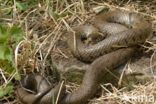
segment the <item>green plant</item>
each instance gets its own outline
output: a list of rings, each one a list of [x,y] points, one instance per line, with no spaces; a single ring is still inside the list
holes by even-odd
[[[3,70],[0,72],[3,72],[6,77],[13,77],[18,80],[19,79],[20,79],[19,75],[16,69],[13,58],[14,58],[14,55],[13,55],[15,48],[18,43],[22,38],[24,33],[23,32],[21,28],[17,25],[12,25],[0,24],[0,70]],[[6,95],[11,95],[9,94],[13,92],[13,84],[10,83],[12,82],[7,82],[9,83],[6,83],[0,86],[0,98]],[[12,76],[13,75],[15,76]]]
[[[0,24],[0,68],[5,70],[5,73],[6,71],[9,75],[10,74],[15,70],[14,67],[13,56],[13,52],[15,48],[15,47],[20,40],[22,39],[23,33],[22,29],[18,26],[16,25],[10,26],[2,24]]]
[[[37,6],[37,0],[28,0],[24,2],[25,1],[21,1],[17,0],[15,1],[17,9],[20,11],[25,11],[29,8],[34,7],[36,4]]]
[[[14,92],[13,91],[14,86],[11,84],[7,85],[6,87],[0,86],[0,98],[1,98],[7,95],[10,96],[12,96],[10,95]]]

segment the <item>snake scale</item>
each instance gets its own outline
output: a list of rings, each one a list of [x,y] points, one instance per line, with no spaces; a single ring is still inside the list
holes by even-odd
[[[88,62],[92,62],[88,70],[86,70],[82,83],[79,88],[75,91],[69,94],[65,94],[65,86],[61,91],[61,93],[58,102],[60,104],[81,104],[85,103],[94,96],[102,78],[104,78],[107,70],[112,70],[125,62],[130,59],[130,58],[136,50],[135,46],[144,43],[146,39],[150,37],[151,29],[151,23],[147,21],[142,17],[135,13],[121,10],[113,10],[108,12],[99,14],[94,17],[90,22],[92,24],[87,24],[81,25],[73,29],[76,32],[68,32],[68,38],[67,42],[70,49],[73,54],[77,59]],[[56,96],[59,91],[60,84],[52,88],[44,78],[38,75],[34,76],[30,75],[24,79],[24,83],[25,87],[31,90],[36,91],[36,93],[30,92],[21,87],[17,89],[17,95],[21,102],[25,104],[52,104],[52,99]],[[105,38],[97,43],[90,45],[86,45],[82,40],[83,35],[86,37],[92,36],[93,37],[100,33],[102,33]],[[32,85],[34,87],[29,87]]]

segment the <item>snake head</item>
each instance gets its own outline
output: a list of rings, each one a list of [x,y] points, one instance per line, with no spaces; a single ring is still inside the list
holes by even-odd
[[[84,24],[86,25],[82,25],[77,28],[76,31],[78,31],[79,34],[81,38],[81,42],[82,41],[87,44],[93,43],[97,41],[96,40],[100,39],[105,36],[102,35],[104,34],[100,32],[102,31],[98,31],[100,30],[91,24]]]
[[[65,87],[61,84],[59,83],[58,85],[54,86],[46,80],[47,79],[40,75],[38,75],[30,74],[23,78],[21,82],[21,86],[17,88],[16,94],[19,100],[24,104],[44,104],[44,103],[48,104],[52,104],[52,100],[53,101],[58,97],[58,93],[62,96],[58,98],[62,98],[63,94],[64,92],[65,94]]]

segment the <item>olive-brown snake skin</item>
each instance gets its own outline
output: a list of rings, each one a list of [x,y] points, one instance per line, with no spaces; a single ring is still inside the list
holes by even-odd
[[[74,56],[80,60],[88,62],[92,62],[85,74],[83,80],[83,81],[79,88],[74,92],[65,95],[65,91],[63,89],[61,92],[62,96],[60,97],[59,102],[61,104],[81,104],[85,103],[91,98],[94,96],[102,78],[104,78],[105,74],[108,70],[113,70],[113,69],[129,60],[132,55],[135,51],[135,46],[139,44],[144,43],[149,36],[150,36],[151,30],[151,24],[135,13],[119,10],[116,10],[105,13],[101,13],[96,16],[91,20],[91,24],[87,24],[79,26],[75,28],[74,29],[75,32],[69,32],[67,41],[70,49]],[[55,97],[58,92],[59,87],[60,85],[54,87],[56,88],[50,88],[50,84],[49,86],[46,81],[39,76],[38,75],[39,78],[36,77],[32,78],[36,84],[36,88],[38,92],[35,94],[31,93],[27,91],[22,88],[18,88],[17,91],[18,98],[25,104],[52,104],[52,98]],[[99,42],[95,44],[91,45],[87,45],[83,42],[82,41],[82,34],[85,34],[87,38],[89,34],[90,35],[96,35],[101,32],[103,33],[103,34],[106,38]],[[43,85],[41,84],[44,83]]]

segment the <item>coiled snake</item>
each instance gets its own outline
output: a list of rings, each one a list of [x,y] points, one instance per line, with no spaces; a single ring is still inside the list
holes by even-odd
[[[87,24],[79,26],[75,28],[74,29],[75,32],[69,32],[68,37],[68,45],[72,52],[74,56],[83,61],[92,62],[88,70],[86,70],[83,80],[82,84],[80,86],[76,91],[69,94],[65,94],[65,90],[62,90],[60,95],[61,95],[59,99],[59,103],[64,104],[79,104],[86,103],[86,101],[92,97],[93,97],[102,78],[104,78],[105,74],[109,68],[109,70],[111,70],[124,63],[129,59],[135,51],[135,46],[139,44],[144,43],[146,39],[150,36],[151,30],[151,24],[141,17],[138,14],[121,10],[115,10],[104,13],[101,13],[97,15],[91,20],[91,24]],[[17,95],[20,100],[25,104],[41,104],[45,103],[48,104],[52,104],[52,99],[57,96],[55,95],[58,93],[60,84],[52,88],[41,76],[36,76],[32,77],[31,75],[26,78],[25,79],[25,83],[28,88],[32,85],[35,86],[30,88],[30,89],[34,90],[35,88],[36,92],[35,94],[25,90],[21,87],[17,89]],[[84,37],[99,35],[97,34],[102,33],[105,37],[106,38],[96,44],[90,45],[86,45],[82,40],[82,34],[86,35]]]

